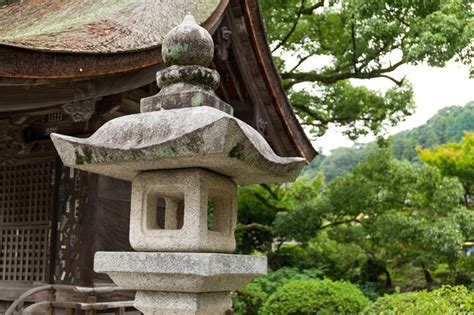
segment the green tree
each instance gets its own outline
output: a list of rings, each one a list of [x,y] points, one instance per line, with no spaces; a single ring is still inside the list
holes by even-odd
[[[438,168],[444,175],[457,177],[463,185],[464,191],[464,202],[467,207],[472,203],[472,194],[474,187],[474,133],[466,133],[460,143],[450,143],[436,147],[431,150],[418,147],[418,152],[422,161]]]
[[[461,207],[462,187],[455,178],[444,177],[437,169],[426,166],[416,166],[406,161],[399,161],[392,158],[388,150],[383,150],[371,155],[366,162],[359,165],[351,173],[338,177],[329,183],[317,198],[299,205],[287,212],[279,212],[274,222],[274,234],[284,240],[296,240],[303,244],[307,243],[321,230],[328,229],[332,238],[340,242],[353,242],[364,248],[368,256],[367,264],[369,268],[367,278],[372,280],[380,274],[385,274],[387,287],[391,285],[390,273],[386,262],[390,261],[400,266],[407,263],[418,264],[423,270],[427,282],[433,282],[429,270],[440,263],[446,263],[454,270],[457,261],[462,254],[460,248],[463,242],[474,235],[474,218],[471,212]]]
[[[240,187],[239,192],[238,217],[239,223],[236,230],[237,246],[237,251],[244,254],[249,254],[256,250],[271,255],[273,239],[273,234],[271,226],[278,212],[286,212],[305,201],[314,199],[318,196],[320,189],[323,185],[324,180],[323,175],[319,174],[313,177],[300,177],[295,182],[281,185],[255,185]]]
[[[348,173],[353,169],[359,164],[366,161],[369,154],[377,149],[377,145],[374,143],[370,143],[372,144],[359,146],[349,148],[345,147],[338,148],[331,151],[331,155],[325,158],[320,165],[319,170],[323,173],[325,177],[325,181],[328,182],[341,175]]]
[[[262,0],[262,7],[269,40],[273,47],[274,57],[293,107],[303,122],[317,135],[323,135],[330,123],[347,127],[346,133],[352,138],[369,132],[380,133],[386,125],[393,125],[414,111],[412,88],[407,80],[393,77],[391,73],[404,64],[416,65],[424,62],[432,66],[442,66],[454,56],[467,63],[472,63],[473,57],[472,41],[474,30],[471,0],[438,0],[430,1],[408,0],[333,0],[329,1],[311,0]],[[393,86],[385,94],[354,85],[350,79],[367,79],[384,78],[393,81]]]

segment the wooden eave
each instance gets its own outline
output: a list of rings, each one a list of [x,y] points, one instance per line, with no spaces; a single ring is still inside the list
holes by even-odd
[[[305,158],[308,162],[312,161],[317,154],[310,141],[299,122],[288,100],[279,75],[273,62],[270,49],[266,37],[265,28],[258,0],[231,0],[231,5],[239,6],[243,16],[249,37],[261,75],[265,83],[266,91],[271,95],[273,112],[277,115],[279,119],[272,119],[274,124],[280,127],[284,131],[287,141],[289,141],[294,151],[287,152],[287,154],[297,155]],[[287,147],[291,147],[288,143]]]
[[[147,50],[141,46],[139,50],[132,47],[129,51],[125,50],[113,53],[101,52],[90,52],[86,53],[83,51],[76,52],[56,50],[45,50],[41,48],[23,46],[16,44],[0,42],[0,77],[9,78],[52,79],[69,79],[88,78],[114,75],[120,73],[131,72],[150,67],[162,63],[161,52],[161,45],[151,41],[150,46]],[[211,34],[215,31],[228,4],[228,0],[221,0],[216,9],[202,24]]]
[[[162,65],[160,46],[136,52],[108,54],[84,54],[47,52],[9,46],[0,45],[0,62],[0,108],[3,96],[9,93],[16,99],[14,112],[32,110],[21,106],[20,100],[28,101],[29,93],[33,99],[35,93],[43,93],[46,97],[55,87],[57,91],[49,103],[37,104],[38,108],[56,105],[70,101],[72,92],[76,100],[85,99],[124,92],[150,83],[155,80],[154,72]],[[257,0],[221,0],[219,6],[202,25],[212,33],[222,26],[223,20],[234,18],[242,23],[236,29],[244,28],[243,34],[232,34],[232,42],[238,42],[244,40],[250,44],[238,48],[245,51],[234,51],[234,55],[241,53],[249,62],[245,60],[238,65],[226,63],[222,66],[230,71],[233,88],[245,106],[253,106],[253,126],[259,129],[255,122],[262,118],[263,122],[268,125],[268,135],[265,135],[278,154],[286,156],[300,156],[305,158],[309,163],[317,154],[298,121],[287,98],[278,73],[274,65],[265,35],[265,29]],[[221,87],[218,91],[221,96],[225,96],[225,87]],[[240,90],[237,85],[247,85]],[[222,97],[235,107],[237,105]],[[257,81],[261,84],[252,86]],[[245,100],[249,93],[249,99]]]

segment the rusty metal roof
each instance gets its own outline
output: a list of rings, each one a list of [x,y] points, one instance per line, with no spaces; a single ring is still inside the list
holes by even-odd
[[[24,0],[20,2],[0,7],[0,45],[4,45],[49,52],[61,52],[102,54],[137,51],[159,46],[165,34],[180,22],[186,14],[194,15],[198,23],[202,23],[212,15],[221,1],[217,0],[96,0],[92,1],[76,0]]]

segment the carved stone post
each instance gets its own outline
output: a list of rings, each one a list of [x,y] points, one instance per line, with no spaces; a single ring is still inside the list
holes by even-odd
[[[218,98],[213,91],[219,84],[219,73],[208,68],[212,61],[214,49],[212,39],[206,30],[196,24],[193,17],[187,16],[182,23],[168,33],[163,43],[163,58],[169,67],[157,73],[157,82],[161,90],[157,95],[142,100],[141,113],[110,120],[88,139],[76,138],[54,134],[52,138],[63,161],[67,165],[91,172],[132,181],[132,194],[130,228],[130,243],[137,252],[98,252],[95,256],[95,271],[107,273],[117,285],[136,291],[135,307],[146,314],[222,314],[231,307],[230,292],[241,288],[255,276],[266,274],[266,257],[235,255],[231,254],[235,249],[234,233],[237,215],[237,184],[285,182],[294,180],[303,166],[303,158],[284,158],[276,155],[261,135],[250,126],[232,116],[232,107]]]

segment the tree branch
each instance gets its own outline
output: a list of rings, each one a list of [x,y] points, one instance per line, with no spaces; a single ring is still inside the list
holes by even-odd
[[[393,71],[398,67],[403,64],[403,60],[400,61],[388,67],[381,69],[379,69],[364,73],[365,72],[360,72],[356,73],[352,72],[329,74],[322,74],[315,72],[285,72],[281,74],[282,80],[293,80],[290,82],[285,83],[285,86],[291,87],[295,84],[305,82],[320,82],[326,84],[332,84],[339,81],[347,79],[370,79],[380,77],[386,77],[385,73]]]
[[[354,72],[358,74],[359,70],[357,67],[357,62],[356,47],[356,43],[355,36],[356,38],[355,30],[355,26],[353,21],[351,24],[351,31],[352,49],[353,53],[352,54],[352,59]]]
[[[339,225],[351,223],[362,223],[355,217],[350,219],[341,221],[335,221],[322,226],[318,229],[322,230],[331,227],[339,226]]]
[[[330,122],[323,118],[318,114],[318,113],[310,109],[307,105],[308,104],[303,104],[295,102],[291,102],[291,104],[294,108],[303,112],[317,120],[321,123],[321,126],[329,123]]]
[[[269,202],[264,196],[262,196],[254,191],[254,194],[257,199],[266,206],[276,212],[285,211],[287,212],[288,210],[289,209],[285,208],[278,207]]]
[[[324,0],[322,0],[313,5],[308,7],[305,7],[300,10],[302,14],[306,15],[310,15],[314,12],[313,11],[320,7],[323,7],[324,5]]]
[[[291,72],[292,72],[296,70],[301,64],[312,56],[314,55],[310,54],[300,59],[296,65],[290,70],[288,71]]]
[[[381,74],[380,76],[379,74],[379,77],[386,78],[390,80],[396,84],[396,85],[401,86],[403,83],[406,77],[404,77],[400,80],[398,80],[388,75]]]
[[[304,6],[305,0],[301,0],[301,4],[299,9],[297,13],[297,16],[290,30],[287,34],[275,48],[271,51],[272,53],[274,52],[284,45],[286,42],[294,32],[300,20]]]
[[[278,197],[275,192],[275,191],[271,189],[271,187],[267,184],[260,184],[260,186],[266,190],[274,199],[278,199]]]

